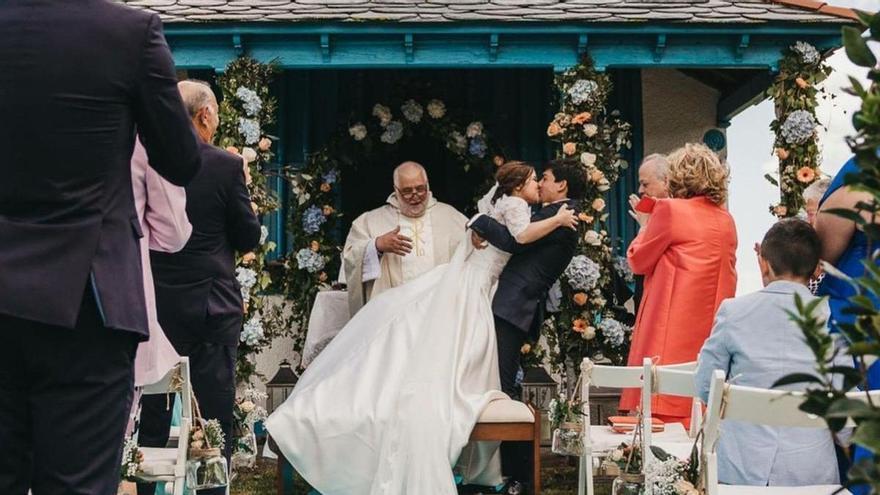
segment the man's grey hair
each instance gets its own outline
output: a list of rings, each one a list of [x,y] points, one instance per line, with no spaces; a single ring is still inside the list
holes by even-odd
[[[415,168],[419,170],[425,179],[427,185],[428,181],[428,177],[426,169],[420,164],[416,162],[412,161],[405,161],[396,167],[393,172],[393,183],[395,187],[399,187],[399,179],[400,171],[405,168]]]
[[[816,181],[804,189],[803,196],[804,200],[814,200],[819,201],[827,191],[831,183],[831,178],[823,178]]]
[[[652,153],[643,159],[640,166],[643,166],[649,163],[654,163],[656,166],[655,173],[658,180],[665,180],[668,174],[669,166],[668,160],[666,155],[658,153]]]
[[[187,112],[192,119],[197,116],[198,112],[216,102],[216,98],[209,83],[196,79],[187,79],[179,83],[180,86],[186,86],[190,89],[181,92],[182,99]]]

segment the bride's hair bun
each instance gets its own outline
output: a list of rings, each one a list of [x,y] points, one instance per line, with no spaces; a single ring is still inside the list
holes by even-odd
[[[493,203],[504,195],[510,195],[518,188],[524,185],[534,172],[534,168],[525,162],[521,161],[509,161],[500,166],[495,174],[495,178],[498,186],[492,200]]]

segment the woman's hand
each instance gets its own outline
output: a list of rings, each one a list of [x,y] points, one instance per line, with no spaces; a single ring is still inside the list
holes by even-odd
[[[568,227],[576,230],[577,225],[579,221],[574,211],[569,208],[565,203],[559,209],[554,217],[557,222],[558,226],[563,227]]]
[[[647,224],[650,218],[650,213],[639,212],[636,207],[642,199],[637,194],[631,194],[629,197],[629,203],[632,209],[628,212],[633,219],[639,224],[641,228],[644,228]]]

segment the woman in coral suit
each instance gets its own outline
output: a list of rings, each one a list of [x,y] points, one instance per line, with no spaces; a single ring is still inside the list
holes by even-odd
[[[634,273],[645,276],[644,295],[638,311],[628,362],[629,366],[640,366],[645,357],[652,358],[657,365],[695,361],[704,342],[710,334],[716,311],[722,301],[735,295],[737,278],[735,268],[737,238],[734,220],[726,208],[729,170],[710,149],[700,144],[687,144],[669,155],[668,183],[671,199],[658,199],[651,213],[633,213],[642,228],[629,247],[627,257]],[[691,398],[657,395],[652,400],[652,416],[667,422],[680,422],[689,427]],[[639,405],[640,389],[625,389],[619,405],[622,411],[634,411]]]

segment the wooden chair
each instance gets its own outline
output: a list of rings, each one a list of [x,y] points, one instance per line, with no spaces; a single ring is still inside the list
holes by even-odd
[[[585,418],[585,424],[590,424],[589,390],[591,385],[608,388],[642,388],[650,391],[654,389],[653,378],[659,370],[673,370],[686,372],[695,369],[697,363],[693,362],[654,367],[650,358],[645,358],[642,366],[623,366],[599,365],[586,358],[582,362],[581,396]],[[591,425],[584,429],[584,455],[581,459],[579,471],[578,495],[594,495],[593,472],[594,461],[606,457],[623,442],[629,442],[632,436],[614,433],[607,425]],[[651,434],[651,393],[642,393],[640,408],[643,414],[641,448],[644,453],[651,444],[667,448],[671,445],[689,444],[690,440],[688,433],[680,423],[668,424],[662,433]]]
[[[470,436],[470,441],[523,441],[532,443],[532,487],[530,493],[541,495],[540,458],[541,426],[540,411],[528,404],[508,399],[491,401],[481,414]]]
[[[143,395],[154,395],[167,394],[172,405],[175,393],[180,393],[181,399],[182,411],[176,446],[166,448],[138,447],[144,458],[136,477],[141,481],[148,482],[161,482],[166,483],[166,494],[168,490],[168,484],[173,485],[173,495],[183,495],[184,491],[189,434],[193,419],[191,402],[192,392],[189,363],[187,357],[181,357],[179,364],[168,373],[158,382],[143,387]]]
[[[741,494],[770,495],[813,495],[850,494],[848,490],[842,489],[840,485],[823,485],[792,487],[719,485],[718,479],[716,446],[720,435],[721,421],[725,419],[771,426],[788,427],[828,428],[822,418],[803,412],[798,408],[804,399],[804,393],[781,390],[772,390],[726,384],[724,372],[720,370],[715,370],[711,381],[704,428],[701,461],[707,495],[737,495]],[[864,398],[864,393],[853,393],[852,398]]]

